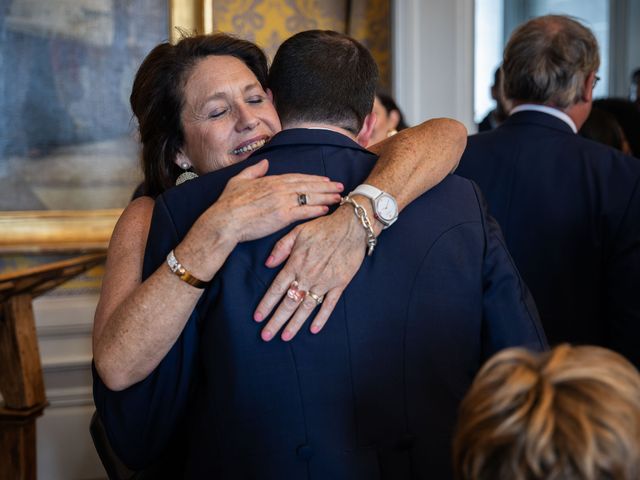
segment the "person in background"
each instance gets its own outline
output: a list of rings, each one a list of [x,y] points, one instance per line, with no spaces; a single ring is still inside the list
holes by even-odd
[[[535,299],[545,331],[551,344],[564,343],[595,344],[618,351],[640,368],[640,220],[640,161],[616,150],[576,135],[590,113],[600,60],[597,41],[592,32],[576,20],[568,16],[550,15],[531,19],[515,29],[505,48],[502,66],[504,95],[513,105],[508,118],[498,129],[471,136],[456,173],[475,181],[486,196],[490,211],[502,228],[509,251]]]
[[[640,108],[640,69],[636,69],[632,74],[631,78],[630,93],[629,99],[633,102]]]
[[[492,130],[496,128],[504,122],[508,115],[507,110],[502,92],[502,74],[501,69],[499,66],[494,73],[494,81],[490,91],[492,99],[494,99],[496,103],[495,108],[488,113],[478,126],[478,132],[482,132]]]
[[[607,98],[605,99],[598,99],[593,102],[594,107],[607,112],[614,116],[621,128],[628,143],[629,154],[640,159],[640,106],[626,99],[620,98]]]
[[[453,462],[457,480],[495,480],[499,479],[522,480],[540,479],[549,480],[637,480],[640,476],[640,374],[624,357],[610,350],[593,346],[571,346],[563,344],[548,352],[536,353],[517,348],[506,349],[498,353],[483,366],[461,404],[453,446]]]
[[[401,111],[392,97],[385,92],[378,90],[375,97],[373,111],[376,116],[376,122],[373,133],[370,140],[370,145],[373,145],[386,139],[407,128]]]
[[[628,155],[632,153],[623,130],[613,114],[605,111],[594,106],[591,111],[588,118],[580,129],[579,134],[584,137],[612,147]]]

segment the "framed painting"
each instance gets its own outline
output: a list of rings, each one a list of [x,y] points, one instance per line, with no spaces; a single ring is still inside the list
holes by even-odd
[[[169,20],[172,3],[164,0],[7,0],[0,11],[0,118],[0,253],[68,252],[105,249],[117,218],[141,180],[136,127],[128,101],[134,75],[140,63],[149,50],[169,37]]]

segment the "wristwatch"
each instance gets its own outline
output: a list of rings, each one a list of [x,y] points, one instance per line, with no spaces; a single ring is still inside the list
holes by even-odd
[[[383,224],[383,229],[385,229],[392,225],[398,218],[398,209],[396,200],[393,196],[373,186],[366,184],[361,184],[349,194],[349,196],[358,194],[366,197],[370,199],[374,213],[375,218]]]

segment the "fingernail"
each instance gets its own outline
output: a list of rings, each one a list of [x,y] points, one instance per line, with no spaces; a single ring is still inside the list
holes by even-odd
[[[327,206],[323,206],[323,210],[326,214],[329,210],[329,207]]]
[[[336,183],[336,186],[338,190],[342,191],[344,188],[343,184],[341,183]]]
[[[267,330],[263,330],[261,334],[261,338],[265,341],[269,341],[272,339],[273,335],[271,331]]]
[[[264,319],[263,315],[259,312],[255,312],[254,315],[254,319],[256,322],[260,322]]]
[[[266,266],[270,266],[274,261],[274,256],[272,255],[270,255],[267,259],[265,263]]]
[[[312,325],[310,330],[312,334],[317,334],[320,330],[321,329],[319,325]]]
[[[281,337],[283,341],[289,341],[292,337],[292,333],[288,331],[285,330],[282,335]]]

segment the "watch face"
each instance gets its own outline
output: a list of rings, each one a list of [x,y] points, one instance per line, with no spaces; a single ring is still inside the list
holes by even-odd
[[[383,194],[377,199],[376,204],[376,213],[379,218],[383,221],[389,222],[393,220],[397,217],[397,205],[395,199],[389,195]]]

